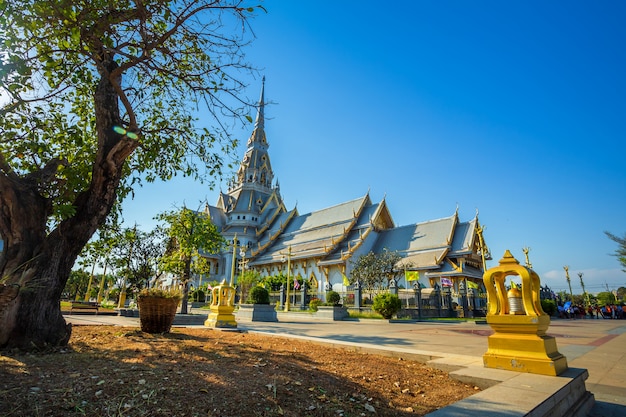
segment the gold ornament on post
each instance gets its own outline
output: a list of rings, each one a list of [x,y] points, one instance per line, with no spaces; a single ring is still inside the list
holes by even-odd
[[[210,313],[204,324],[206,326],[216,328],[237,328],[237,323],[234,314],[234,303],[236,290],[233,286],[236,260],[237,236],[235,233],[233,241],[233,255],[231,269],[230,285],[226,283],[225,279],[217,286],[212,289],[212,301],[210,307]]]
[[[550,318],[542,309],[539,296],[541,290],[539,276],[531,269],[520,264],[507,249],[498,266],[486,271],[483,278],[488,298],[487,322],[495,333],[488,337],[488,351],[482,356],[485,367],[556,376],[568,369],[566,358],[558,352],[555,337],[545,335],[550,323]],[[521,289],[512,281],[511,290],[506,291],[505,281],[508,276],[517,276],[521,278]]]

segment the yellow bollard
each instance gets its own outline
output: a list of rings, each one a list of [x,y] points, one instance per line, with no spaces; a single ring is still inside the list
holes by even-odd
[[[507,249],[498,266],[485,271],[483,279],[488,299],[487,322],[495,332],[488,339],[488,351],[482,356],[485,367],[556,376],[568,369],[566,358],[558,351],[555,338],[546,334],[551,319],[542,309],[539,297],[540,291],[540,281],[538,275],[531,269],[520,264]],[[507,276],[517,276],[521,278],[521,290],[513,283],[508,293],[504,284]]]

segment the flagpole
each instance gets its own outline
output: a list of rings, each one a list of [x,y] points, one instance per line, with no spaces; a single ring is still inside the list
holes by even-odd
[[[407,290],[407,294],[406,303],[408,309],[409,307],[409,303],[408,290],[409,286],[408,282],[409,282],[407,278],[407,271],[405,266],[404,271],[405,285],[405,289]]]

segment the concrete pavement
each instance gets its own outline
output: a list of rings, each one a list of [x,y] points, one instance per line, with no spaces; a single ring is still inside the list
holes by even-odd
[[[438,411],[436,416],[469,415],[468,406],[477,412],[473,415],[508,415],[512,416],[541,415],[541,408],[536,404],[547,403],[546,398],[558,391],[563,398],[571,395],[559,384],[566,379],[483,368],[482,355],[487,351],[487,336],[492,333],[489,325],[470,322],[425,321],[421,322],[389,322],[380,320],[316,321],[306,314],[289,314],[279,313],[279,322],[270,323],[238,321],[240,330],[271,334],[283,337],[300,338],[371,352],[414,359],[453,373],[455,377],[485,388],[490,387],[454,409],[450,407]],[[626,363],[624,356],[626,344],[626,320],[569,320],[553,319],[548,334],[556,337],[558,349],[567,358],[570,369],[575,373],[584,369],[589,370],[585,388],[594,395],[596,403],[587,415],[595,417],[626,417]],[[115,316],[81,315],[66,316],[66,320],[76,325],[101,324],[139,326],[139,319]],[[514,399],[502,401],[512,395]],[[488,403],[489,408],[479,408]],[[497,390],[504,390],[505,395]]]

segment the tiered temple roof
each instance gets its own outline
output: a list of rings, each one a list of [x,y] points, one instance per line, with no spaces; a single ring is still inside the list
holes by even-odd
[[[368,193],[361,197],[334,206],[300,215],[296,208],[289,210],[284,206],[277,180],[273,185],[274,174],[272,170],[268,150],[269,146],[264,129],[264,89],[263,85],[254,130],[247,143],[247,148],[235,178],[229,182],[228,192],[221,192],[216,206],[207,206],[207,211],[226,239],[232,241],[236,233],[239,245],[245,248],[249,267],[261,269],[280,263],[289,251],[292,261],[303,260],[325,268],[339,266],[343,272],[350,266],[350,260],[370,251],[377,253],[385,250],[396,251],[403,259],[395,266],[399,269],[421,270],[429,277],[439,276],[482,278],[480,251],[477,235],[478,217],[466,222],[459,222],[457,210],[452,216],[399,227],[395,225],[384,198],[380,203],[373,203]],[[223,253],[223,260],[228,263],[229,255]]]

